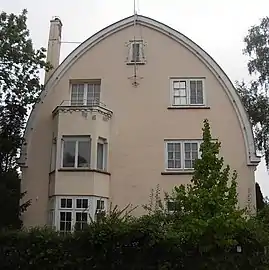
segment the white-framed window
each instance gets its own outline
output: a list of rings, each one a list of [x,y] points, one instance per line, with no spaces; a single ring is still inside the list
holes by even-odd
[[[101,82],[102,81],[94,81],[96,82],[80,83],[72,83],[71,86],[71,106],[98,106],[100,102]]]
[[[90,136],[73,137],[71,136],[63,136],[62,141],[62,164],[61,164],[63,168],[90,168],[91,148],[91,140]]]
[[[76,229],[77,230],[82,230],[90,221],[96,217],[96,212],[101,211],[105,211],[107,206],[107,198],[103,198],[92,196],[56,196],[50,199],[50,203],[51,202],[49,207],[53,208],[48,212],[48,223],[59,231],[63,233],[72,232]],[[53,210],[53,218],[50,216]]]
[[[170,83],[171,91],[171,105],[174,106],[201,106],[205,105],[205,80],[203,79],[198,78],[188,79],[181,78],[179,79],[171,79]]]
[[[172,200],[167,200],[166,203],[167,211],[171,213],[173,213],[176,209],[176,202]]]
[[[102,210],[100,211],[105,210],[105,201],[102,199],[97,199],[97,203],[96,210]]]
[[[107,140],[103,138],[99,137],[97,143],[97,161],[96,168],[99,170],[103,170],[104,172],[107,168],[107,147]]]
[[[84,197],[59,197],[57,206],[58,205],[57,209],[58,213],[58,218],[56,226],[60,232],[71,232],[76,228],[77,230],[81,230],[89,223],[90,219],[89,214],[90,216],[90,198]]]
[[[168,140],[166,141],[165,142],[165,166],[167,171],[193,170],[194,166],[194,161],[199,158],[200,158],[200,150],[199,152],[201,141],[197,141],[189,140],[191,141],[179,140]]]
[[[129,47],[128,64],[133,64],[137,63],[138,64],[145,63],[144,47],[145,45],[143,41],[144,40],[132,40],[131,42],[130,40]]]

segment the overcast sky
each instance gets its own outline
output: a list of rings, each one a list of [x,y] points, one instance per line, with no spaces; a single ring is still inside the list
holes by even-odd
[[[247,58],[241,54],[244,46],[243,39],[246,34],[249,27],[258,23],[261,18],[269,15],[269,0],[258,0],[254,1],[242,0],[161,0],[137,0],[137,9],[138,13],[152,18],[162,22],[174,28],[187,36],[197,43],[213,57],[229,76],[232,81],[245,79],[249,81],[249,78],[246,66]],[[59,16],[63,23],[62,41],[81,42],[104,27],[116,21],[133,14],[133,0],[78,0],[74,1],[68,0],[48,0],[44,1],[36,0],[0,0],[0,8],[8,13],[12,12],[17,13],[26,8],[28,11],[28,25],[35,48],[46,47],[47,43],[50,19],[54,16]],[[269,196],[269,178],[265,168],[265,164],[263,160],[258,169],[256,175],[256,180],[260,183],[263,194]],[[61,61],[78,45],[73,44],[62,44]]]

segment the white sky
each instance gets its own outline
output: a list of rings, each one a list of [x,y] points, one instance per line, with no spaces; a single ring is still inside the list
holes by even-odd
[[[232,81],[244,79],[248,80],[249,78],[246,66],[247,58],[241,54],[244,46],[243,39],[246,34],[249,27],[258,23],[261,18],[269,15],[269,0],[256,0],[255,2],[246,0],[165,0],[136,0],[138,13],[152,18],[162,22],[172,27],[186,35],[199,45],[213,57],[229,76]],[[12,12],[17,13],[26,8],[28,11],[28,25],[33,42],[36,48],[42,47],[47,47],[47,43],[50,19],[54,16],[59,16],[63,23],[62,41],[83,41],[96,32],[116,21],[133,14],[133,0],[48,0],[44,1],[36,0],[0,0],[0,9],[8,13]],[[256,180],[260,183],[263,194],[269,197],[269,178],[265,166],[265,162],[262,161],[256,173]],[[71,44],[62,44],[61,61],[78,45]]]

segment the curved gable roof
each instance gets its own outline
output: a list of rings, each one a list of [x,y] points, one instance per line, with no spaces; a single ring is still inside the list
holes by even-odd
[[[244,135],[244,139],[247,153],[248,153],[247,158],[248,165],[257,165],[261,159],[256,154],[253,135],[252,128],[245,110],[235,89],[228,77],[220,67],[213,59],[213,58],[195,43],[184,35],[164,24],[150,18],[140,15],[135,15],[137,24],[145,26],[155,30],[173,39],[185,47],[194,54],[208,67],[218,80],[225,90],[234,108],[237,115]],[[53,89],[59,80],[74,63],[86,52],[98,43],[114,33],[119,31],[132,25],[134,21],[134,16],[130,16],[111,25],[103,29],[92,36],[70,53],[54,72],[48,80],[40,96],[40,102],[36,104],[30,115],[29,119],[26,126],[25,134],[26,146],[22,151],[21,160],[21,164],[25,164],[25,160],[27,159],[27,148],[30,146],[31,136],[35,121],[38,111],[42,105],[45,98],[49,91]]]

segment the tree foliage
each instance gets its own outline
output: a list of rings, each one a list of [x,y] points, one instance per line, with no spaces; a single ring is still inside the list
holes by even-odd
[[[241,215],[246,212],[238,210],[236,188],[236,172],[230,173],[230,166],[224,166],[224,160],[219,155],[220,142],[212,141],[208,120],[204,121],[203,140],[201,147],[202,154],[201,159],[196,161],[191,185],[176,187],[172,195],[167,198],[173,200],[176,206],[173,213],[166,210],[164,204],[160,198],[160,190],[158,186],[155,194],[151,194],[148,214],[140,217],[131,217],[127,207],[121,211],[116,207],[112,208],[108,215],[103,216],[92,222],[82,231],[76,231],[72,234],[63,235],[46,229],[38,229],[17,233],[0,233],[0,264],[3,269],[103,269],[147,269],[173,270],[178,269],[217,269],[221,270],[232,269],[268,269],[269,264],[268,257],[264,252],[264,248],[268,243],[268,233],[263,227],[263,223],[253,218],[248,219]],[[260,216],[260,220],[264,220],[264,216]]]
[[[23,133],[29,109],[35,103],[42,88],[40,83],[39,70],[45,68],[47,69],[51,67],[45,62],[45,49],[35,50],[31,41],[27,27],[27,11],[23,10],[21,14],[17,15],[0,12],[0,115],[0,191],[1,202],[0,207],[2,215],[0,226],[6,225],[17,228],[19,223],[18,219],[21,211],[26,209],[27,204],[20,207],[19,202],[22,195],[20,192],[20,179],[17,171],[18,167],[17,162],[18,155],[23,142]]]
[[[249,57],[248,68],[250,75],[253,75],[253,80],[248,84],[242,82],[237,84],[238,92],[249,116],[251,122],[253,126],[256,143],[258,150],[264,153],[267,166],[269,165],[269,99],[268,95],[269,79],[269,18],[265,16],[261,21],[259,25],[255,25],[250,28],[247,35],[244,39],[245,45],[244,54]]]

